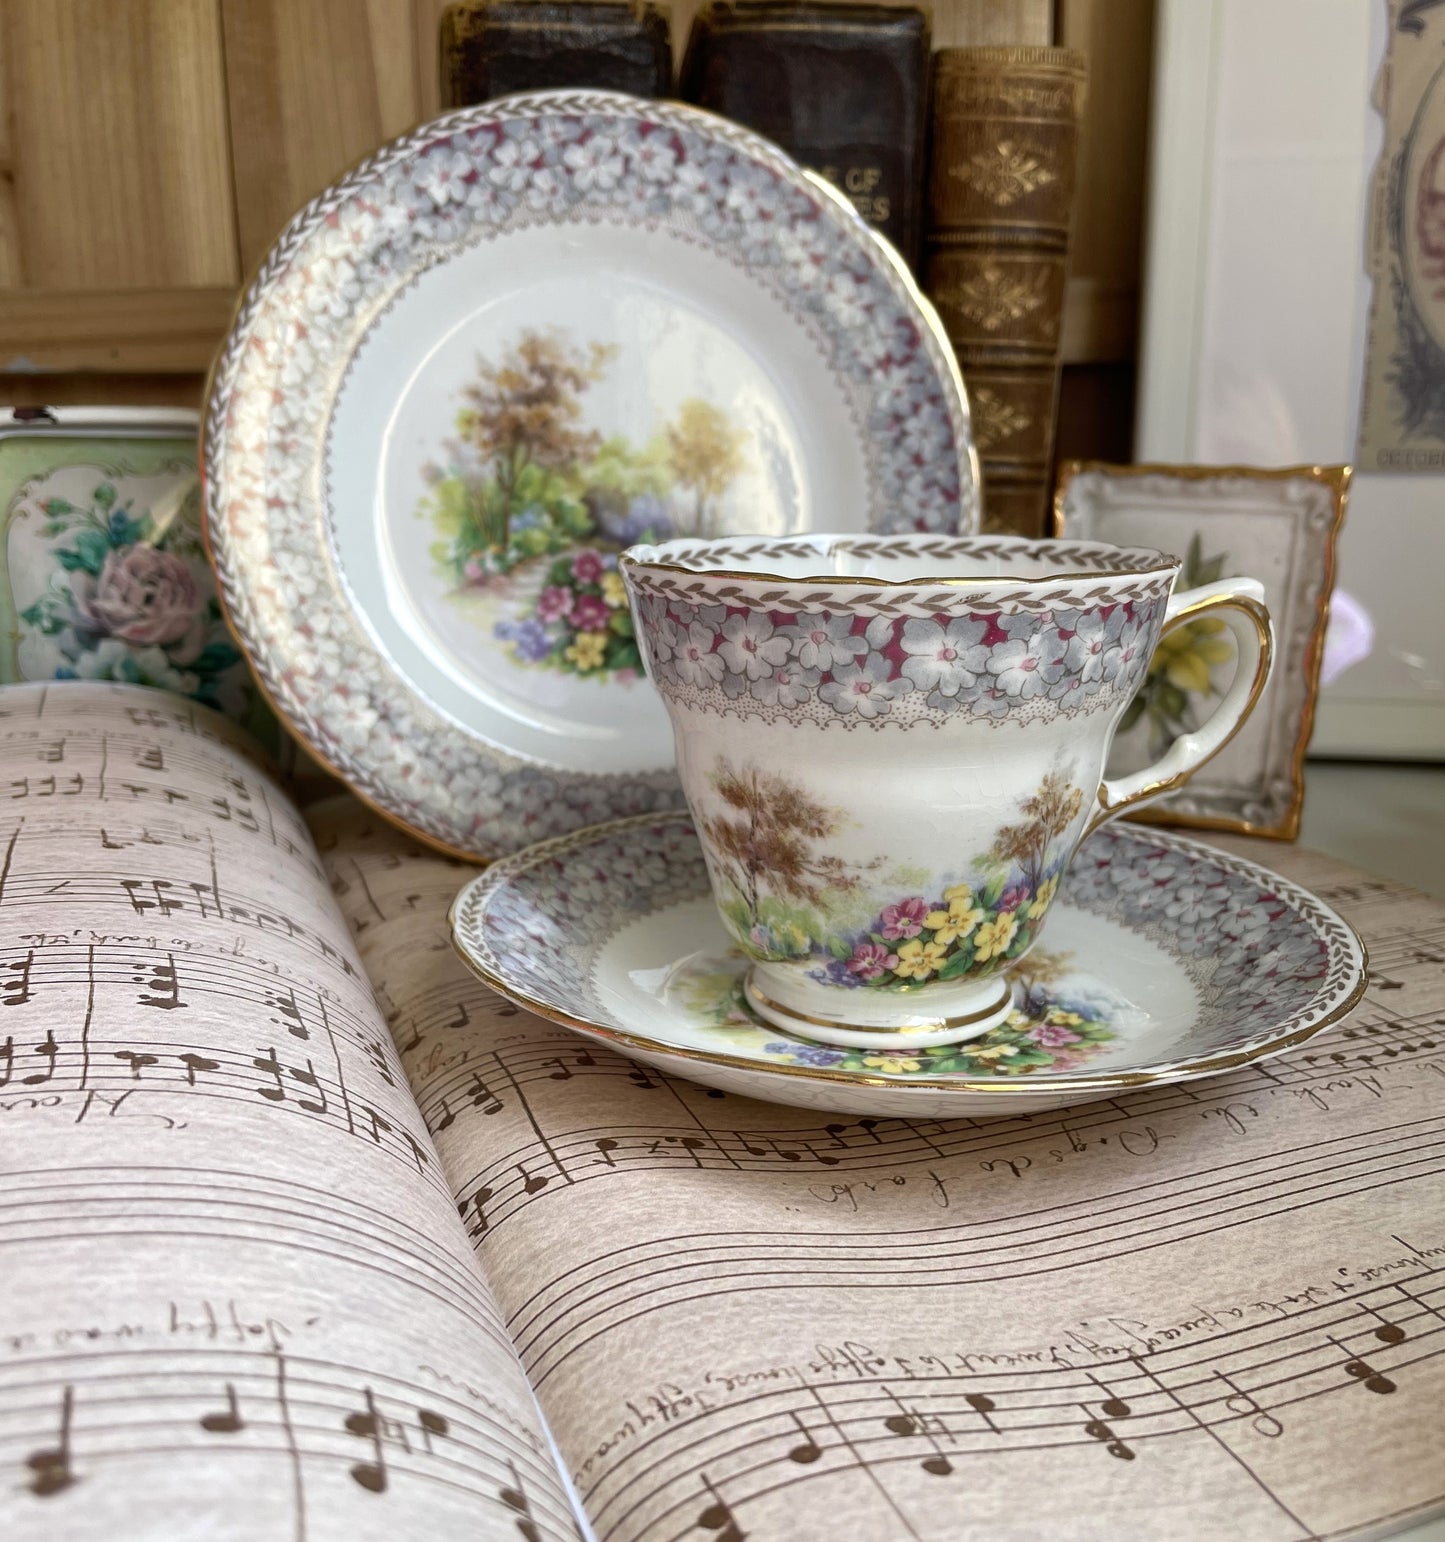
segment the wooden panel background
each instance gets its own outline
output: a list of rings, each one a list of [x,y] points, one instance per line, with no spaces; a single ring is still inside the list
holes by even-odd
[[[205,371],[227,324],[240,286],[295,210],[371,149],[438,112],[436,46],[441,0],[0,0],[0,403],[198,403]],[[1065,319],[1061,452],[1117,456],[1131,415],[1154,0],[942,0],[932,8],[934,45],[1061,42],[1087,53],[1092,76],[1082,135],[1073,270]],[[675,0],[670,11],[678,58],[701,0]]]

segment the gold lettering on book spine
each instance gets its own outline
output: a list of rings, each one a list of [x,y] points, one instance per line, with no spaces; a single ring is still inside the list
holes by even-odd
[[[978,420],[986,528],[1038,535],[1046,516],[1079,116],[1084,92],[1084,61],[1069,49],[1019,48],[942,49],[934,58],[934,142],[925,284],[954,346]]]

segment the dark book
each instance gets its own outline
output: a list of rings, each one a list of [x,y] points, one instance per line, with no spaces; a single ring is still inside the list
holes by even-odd
[[[681,73],[682,98],[756,130],[841,189],[864,218],[895,244],[911,266],[918,261],[922,228],[930,41],[927,14],[915,8],[789,3],[785,0],[719,0],[701,11],[691,32]]]
[[[514,92],[539,89],[592,88],[616,90],[643,97],[667,96],[672,88],[672,52],[667,14],[652,4],[550,3],[546,0],[503,0],[499,3],[465,0],[448,8],[441,21],[439,63],[442,106],[452,109]]]
[[[1024,46],[941,49],[934,60],[932,157],[924,281],[955,351],[970,399],[975,443],[982,469],[984,529],[1042,535],[1049,498],[1078,131],[1085,86],[1084,60],[1068,49]]]

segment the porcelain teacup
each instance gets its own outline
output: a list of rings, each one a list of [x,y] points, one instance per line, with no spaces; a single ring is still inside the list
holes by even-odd
[[[1151,549],[1002,537],[814,536],[676,540],[631,548],[619,559],[646,668],[671,717],[681,783],[701,839],[716,903],[729,933],[753,961],[745,988],[750,1005],[766,1021],[808,1039],[875,1048],[952,1043],[987,1032],[1012,1010],[1007,972],[1038,940],[1061,877],[1083,838],[1105,821],[1176,789],[1235,734],[1259,697],[1270,671],[1273,635],[1260,584],[1241,577],[1174,594],[1180,561]],[[1112,738],[1163,633],[1204,619],[1224,621],[1237,644],[1236,672],[1214,715],[1143,770],[1116,780],[1103,775]]]

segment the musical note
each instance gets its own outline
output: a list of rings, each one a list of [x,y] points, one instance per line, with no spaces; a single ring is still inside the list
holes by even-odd
[[[509,1460],[508,1464],[513,1480],[512,1485],[504,1487],[499,1491],[499,1498],[516,1515],[515,1524],[518,1531],[528,1542],[541,1542],[540,1533],[532,1516],[532,1510],[521,1478],[514,1463]]]
[[[900,1437],[923,1436],[933,1448],[933,1455],[920,1460],[920,1468],[934,1476],[950,1476],[955,1469],[937,1439],[937,1432],[949,1433],[942,1421],[933,1416],[926,1416],[902,1403],[890,1388],[883,1389],[900,1411],[896,1414],[884,1418],[883,1423],[890,1433]]]
[[[433,1450],[433,1439],[445,1437],[450,1434],[450,1424],[446,1417],[429,1409],[419,1408],[417,1412],[418,1426],[422,1435],[424,1449],[430,1454]]]
[[[474,1072],[466,1090],[469,1095],[469,1100],[472,1106],[479,1109],[484,1115],[492,1115],[502,1111],[502,1103],[477,1073]]]
[[[141,1072],[143,1067],[158,1064],[158,1056],[132,1051],[115,1051],[114,1057],[130,1066],[132,1079],[138,1081],[142,1079]]]
[[[22,959],[11,962],[3,967],[14,972],[12,977],[0,982],[0,1005],[7,1007],[23,1005],[31,1000],[30,979],[35,956],[32,948]]]
[[[647,1070],[640,1066],[634,1065],[627,1073],[629,1080],[637,1087],[650,1090],[660,1087],[661,1083],[651,1076]]]
[[[991,1416],[996,1409],[996,1404],[994,1400],[985,1394],[977,1393],[966,1393],[964,1400],[972,1410],[979,1414],[991,1432],[998,1433],[998,1427]]]
[[[31,1493],[41,1497],[51,1497],[79,1481],[71,1466],[71,1430],[74,1397],[73,1386],[67,1385],[63,1392],[57,1445],[36,1450],[25,1459],[32,1475],[27,1485]]]
[[[1101,1404],[1101,1411],[1106,1418],[1122,1418],[1130,1415],[1131,1409],[1128,1403],[1114,1395],[1109,1387],[1090,1372],[1087,1378],[1105,1394],[1105,1399]]]
[[[26,1076],[21,1079],[22,1085],[31,1086],[43,1085],[49,1082],[53,1077],[59,1052],[59,1047],[54,1037],[53,1031],[47,1030],[45,1040],[39,1045],[35,1046],[34,1053],[39,1055],[48,1062],[45,1071]]]
[[[150,994],[143,993],[138,996],[139,1005],[166,1010],[186,1008],[187,1003],[181,999],[179,978],[174,955],[167,952],[164,963],[157,961],[151,965],[148,980],[144,973],[133,976],[133,983],[144,984]]]
[[[801,1442],[791,1447],[787,1453],[789,1460],[802,1465],[809,1465],[817,1461],[822,1455],[821,1449],[797,1413],[790,1411],[790,1417],[796,1425],[803,1438]]]
[[[1386,1375],[1378,1371],[1362,1358],[1351,1356],[1344,1363],[1343,1368],[1347,1375],[1361,1383],[1365,1389],[1375,1394],[1384,1395],[1394,1393],[1397,1389],[1396,1383]],[[1331,1340],[1342,1353],[1349,1355],[1349,1351],[1331,1334]]]
[[[474,1239],[488,1231],[490,1224],[484,1208],[494,1196],[491,1187],[482,1187],[475,1191],[470,1200],[463,1200],[458,1207],[461,1218],[465,1223],[469,1207],[473,1210],[476,1218],[477,1230],[472,1234]]]
[[[553,1066],[558,1068],[549,1073],[549,1080],[566,1081],[572,1079],[574,1073],[559,1056],[548,1059],[541,1062],[542,1067]],[[590,1067],[596,1064],[590,1053],[585,1050],[572,1056],[572,1065],[579,1067]]]
[[[288,1034],[302,1040],[309,1040],[310,1034],[293,989],[288,988],[283,992],[275,989],[266,995],[265,1005],[281,1015],[271,1017],[270,1021],[275,1025],[285,1027]]]
[[[308,1058],[305,1071],[289,1067],[283,1067],[279,1061],[275,1048],[271,1046],[264,1055],[253,1058],[253,1065],[259,1070],[270,1072],[274,1079],[276,1086],[251,1089],[263,1098],[276,1103],[287,1101],[287,1094],[281,1078],[283,1069],[295,1081],[316,1090],[320,1100],[297,1098],[298,1106],[304,1111],[317,1114],[325,1114],[328,1106],[324,1090],[321,1086],[312,1062]],[[373,1129],[373,1139],[378,1138]]]
[[[548,1186],[550,1181],[549,1177],[538,1174],[528,1175],[524,1162],[518,1162],[515,1169],[522,1175],[524,1192],[528,1195],[536,1194]]]
[[[615,1138],[603,1137],[594,1141],[595,1148],[601,1155],[606,1165],[615,1168],[616,1164],[611,1155],[612,1151],[618,1148],[619,1143]]]
[[[372,1493],[384,1493],[388,1485],[387,1469],[382,1437],[382,1423],[371,1387],[364,1388],[366,1413],[350,1412],[342,1423],[349,1434],[371,1440],[374,1460],[356,1463],[349,1468],[351,1478],[361,1487]]]
[[[1230,1395],[1225,1400],[1225,1407],[1241,1417],[1251,1417],[1251,1428],[1261,1435],[1271,1439],[1278,1438],[1283,1432],[1283,1424],[1260,1405],[1253,1395],[1243,1391],[1229,1375],[1221,1370],[1216,1370],[1215,1374],[1230,1388]]]
[[[443,1024],[443,1028],[458,1029],[468,1026],[470,1022],[470,1015],[465,1003],[458,1001],[457,1006],[457,1016]]]
[[[225,1388],[226,1398],[226,1409],[221,1412],[214,1412],[203,1415],[199,1421],[200,1427],[211,1433],[235,1433],[245,1428],[245,1421],[240,1415],[237,1395],[233,1384],[227,1383]]]
[[[1104,1444],[1106,1449],[1110,1455],[1122,1460],[1134,1460],[1136,1454],[1124,1441],[1120,1440],[1107,1422],[1088,1417],[1084,1425],[1084,1432],[1092,1438]],[[1088,1408],[1081,1404],[1081,1409],[1087,1416],[1089,1412]]]
[[[197,1085],[197,1074],[219,1070],[219,1062],[192,1052],[186,1052],[179,1055],[178,1059],[186,1068],[188,1085],[193,1087]]]
[[[697,1523],[700,1527],[716,1533],[718,1542],[745,1542],[746,1533],[741,1530],[730,1508],[705,1473],[701,1475],[703,1484],[712,1500],[698,1514]]]

